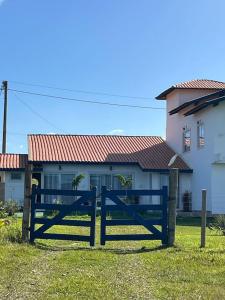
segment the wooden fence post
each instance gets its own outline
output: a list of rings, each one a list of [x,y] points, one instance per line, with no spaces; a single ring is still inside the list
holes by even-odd
[[[25,191],[24,200],[23,211],[22,230],[22,239],[24,242],[28,242],[29,240],[29,234],[30,216],[30,205],[31,197],[32,179],[32,165],[28,163],[27,162],[25,169],[25,188],[24,193]]]
[[[206,206],[207,208],[206,202],[206,198],[207,192],[204,188],[202,191],[202,203],[201,220],[201,243],[200,247],[203,248],[205,247],[206,239],[206,221],[207,211]]]
[[[168,212],[168,246],[173,246],[175,241],[176,218],[176,209],[178,198],[178,182],[179,170],[175,168],[174,168],[170,170],[169,177],[169,193]]]

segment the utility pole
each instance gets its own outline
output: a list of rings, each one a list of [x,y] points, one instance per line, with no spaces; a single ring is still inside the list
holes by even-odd
[[[4,92],[4,106],[3,123],[3,128],[2,145],[2,153],[5,154],[6,152],[6,139],[7,123],[7,109],[8,93],[8,81],[3,81],[2,84],[2,88]]]

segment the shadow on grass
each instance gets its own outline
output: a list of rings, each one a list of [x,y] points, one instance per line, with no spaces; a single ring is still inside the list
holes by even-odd
[[[39,242],[37,242],[33,244],[36,248],[43,250],[52,251],[97,251],[113,253],[120,255],[134,254],[143,253],[153,252],[167,249],[169,247],[162,245],[151,248],[144,247],[138,248],[111,248],[95,247],[91,247],[71,246],[57,246],[49,245]]]
[[[200,227],[201,225],[201,218],[199,217],[185,217],[179,216],[176,218],[176,222],[178,226],[185,226]],[[208,217],[207,220],[207,224],[211,223],[213,220],[213,218],[212,217]]]

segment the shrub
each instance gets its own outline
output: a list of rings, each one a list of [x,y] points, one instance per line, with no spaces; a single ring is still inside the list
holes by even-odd
[[[0,219],[3,219],[7,217],[7,214],[5,210],[3,201],[0,201]]]
[[[11,221],[7,220],[4,220],[4,226],[0,227],[0,240],[2,241],[16,243],[21,243],[22,241],[22,237],[21,226],[19,226],[16,220]]]
[[[9,200],[5,202],[3,207],[4,207],[5,212],[9,215],[7,216],[12,216],[16,213],[15,212],[19,211],[19,207],[16,201],[12,200]]]
[[[208,225],[209,229],[214,230],[215,230],[222,233],[224,236],[225,234],[225,215],[219,215],[215,217],[213,222]]]

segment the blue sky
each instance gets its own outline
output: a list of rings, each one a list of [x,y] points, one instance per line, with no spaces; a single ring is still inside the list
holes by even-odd
[[[165,107],[165,102],[153,100],[155,96],[174,83],[197,78],[205,78],[225,81],[225,30],[224,21],[225,1],[197,0],[182,1],[150,0],[69,0],[65,1],[41,0],[37,1],[23,0],[0,0],[0,80],[8,80],[10,88],[75,98],[113,102],[144,106]],[[26,152],[26,133],[108,134],[116,131],[128,135],[165,135],[165,110],[150,110],[104,106],[82,103],[61,101],[22,94],[9,92],[8,123],[8,152]],[[40,84],[72,89],[123,95],[146,97],[150,99],[133,99],[64,91],[24,85],[11,81]],[[2,122],[2,114],[3,98],[1,94],[0,99],[0,122]],[[27,108],[27,103],[31,109]]]

